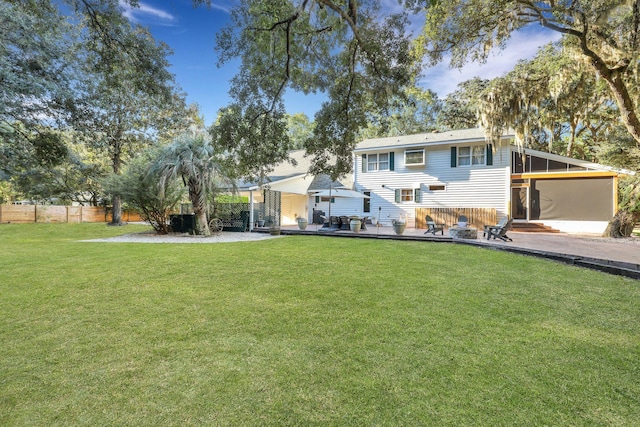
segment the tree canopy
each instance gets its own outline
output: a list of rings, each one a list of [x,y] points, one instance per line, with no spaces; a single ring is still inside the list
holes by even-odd
[[[113,173],[119,173],[123,164],[146,145],[158,142],[164,135],[175,136],[199,120],[196,110],[188,111],[184,104],[184,98],[168,70],[169,47],[155,41],[147,29],[131,24],[122,14],[122,1],[114,0],[0,0],[0,159],[0,180],[9,180],[22,195],[36,200],[57,197],[69,200],[95,203],[106,196],[98,184],[108,171],[106,166],[110,164]],[[114,221],[118,220],[119,207],[114,208]],[[137,5],[137,0],[126,0],[130,5]]]
[[[246,177],[264,177],[269,165],[284,159],[292,145],[287,133],[283,97],[287,89],[305,93],[324,92],[328,97],[314,118],[315,125],[313,137],[306,140],[304,147],[313,160],[312,172],[326,172],[336,177],[351,170],[351,152],[355,144],[358,130],[367,124],[370,112],[384,111],[393,97],[402,94],[402,89],[411,82],[417,71],[417,64],[410,52],[410,37],[406,31],[407,17],[405,13],[383,14],[378,0],[338,2],[327,0],[308,1],[278,0],[240,0],[231,13],[231,23],[216,36],[221,64],[238,57],[241,61],[240,70],[231,83],[232,104],[221,113],[221,118],[212,131],[215,143],[237,159]],[[201,0],[194,3],[207,3]]]
[[[630,135],[640,144],[640,121],[637,114],[637,103],[638,49],[640,45],[640,1],[582,0],[543,1],[533,2],[526,0],[461,0],[445,1],[406,0],[404,4],[416,10],[426,7],[427,19],[423,33],[419,39],[417,51],[422,54],[426,54],[432,64],[441,61],[446,53],[451,54],[451,66],[460,67],[470,60],[484,61],[493,47],[503,48],[513,32],[530,25],[537,25],[564,35],[580,54],[580,58],[591,67],[592,72],[607,83],[610,91],[617,104],[620,116]]]

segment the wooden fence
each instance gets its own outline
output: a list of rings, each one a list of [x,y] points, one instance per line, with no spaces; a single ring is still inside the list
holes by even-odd
[[[468,219],[469,226],[480,229],[485,225],[493,225],[497,223],[497,212],[495,208],[417,208],[415,218],[416,228],[427,228],[425,217],[427,215],[431,216],[436,223],[444,223],[448,227],[458,223],[458,216],[465,215]]]
[[[71,223],[94,222],[110,222],[112,219],[111,210],[103,207],[81,206],[30,205],[0,205],[0,223]],[[137,222],[142,220],[138,212],[134,210],[124,210],[122,214],[122,220],[126,222]]]

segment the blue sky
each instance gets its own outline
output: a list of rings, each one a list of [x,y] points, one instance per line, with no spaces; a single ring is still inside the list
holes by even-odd
[[[230,100],[228,93],[231,79],[237,71],[238,63],[230,63],[221,68],[217,67],[218,58],[215,49],[215,35],[229,20],[229,14],[234,0],[213,0],[211,8],[203,7],[193,8],[191,0],[140,0],[140,7],[136,9],[126,8],[124,13],[131,21],[149,28],[156,39],[169,45],[175,53],[168,59],[172,63],[171,72],[175,74],[177,82],[186,93],[188,102],[199,104],[207,125],[215,119],[218,110],[228,104]],[[477,76],[483,78],[493,78],[510,71],[518,60],[532,57],[539,47],[550,41],[559,39],[559,34],[536,30],[529,30],[514,34],[506,49],[493,54],[486,64],[469,63],[462,70],[450,69],[447,63],[423,70],[423,76],[419,81],[421,86],[435,91],[441,99],[456,89],[457,84]],[[286,97],[286,107],[290,114],[303,112],[312,120],[322,101],[322,95],[311,96],[289,92]],[[419,31],[417,25],[413,32]]]

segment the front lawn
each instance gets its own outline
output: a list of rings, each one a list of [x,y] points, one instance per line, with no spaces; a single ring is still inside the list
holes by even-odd
[[[250,426],[254,425],[521,426],[542,425],[638,425],[640,414],[640,282],[534,258],[468,246],[437,243],[299,236],[252,242],[203,245],[173,244],[87,243],[78,240],[139,231],[145,226],[108,227],[103,224],[5,225],[0,226],[0,425],[129,425],[133,426],[186,425]]]

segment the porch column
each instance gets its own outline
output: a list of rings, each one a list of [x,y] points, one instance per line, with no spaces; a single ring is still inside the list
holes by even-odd
[[[253,194],[253,190],[249,190],[250,196],[249,194],[250,202],[250,208],[249,227],[249,231],[253,231],[254,225],[254,207]]]

